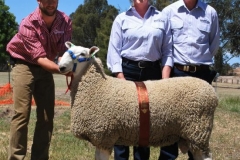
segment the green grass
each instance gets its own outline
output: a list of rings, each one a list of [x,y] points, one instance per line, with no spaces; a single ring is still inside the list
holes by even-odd
[[[50,152],[50,159],[53,160],[73,160],[84,159],[88,159],[87,157],[91,157],[89,159],[93,159],[94,154],[89,154],[89,150],[93,151],[93,147],[86,141],[84,141],[80,140],[73,136],[73,135],[70,131],[70,109],[68,108],[69,109],[64,109],[59,113],[56,114],[53,138],[51,143]]]
[[[239,134],[240,128],[240,115],[239,111],[232,111],[231,106],[238,106],[239,110],[239,99],[236,97],[231,97],[224,98],[220,100],[220,104],[216,112],[213,132],[210,144],[215,160],[225,160],[227,155],[229,160],[237,160],[240,153],[240,138]],[[56,107],[56,111],[54,121],[54,128],[52,140],[50,148],[50,160],[89,160],[94,159],[95,148],[91,144],[86,141],[80,140],[73,136],[70,130],[70,124],[71,126],[70,118],[71,114],[70,107]],[[8,147],[10,119],[11,112],[7,112],[8,108],[0,108],[0,112],[2,115],[0,118],[0,160],[6,160]],[[31,147],[36,118],[35,108],[33,107],[30,120],[29,126],[28,149],[26,160],[30,160],[30,147]],[[151,148],[151,156],[150,160],[156,160],[159,155],[159,148]],[[180,153],[178,160],[183,160],[187,159],[187,156]],[[132,158],[132,147],[131,147],[130,154]],[[113,153],[110,158],[110,160],[113,160]]]
[[[93,157],[89,159],[95,159],[93,158],[94,154],[94,150],[92,145],[85,141],[82,141],[74,137],[72,133],[70,131],[70,107],[66,107],[62,109],[57,109],[55,116],[54,123],[55,123],[54,128],[51,145],[50,148],[50,160],[69,160],[88,159],[88,157]],[[8,144],[9,139],[10,121],[9,116],[10,115],[6,114],[5,115],[0,117],[0,145],[1,143],[0,150],[0,160],[6,160],[7,158]],[[31,112],[30,119],[28,127],[29,127],[28,146],[28,151],[26,156],[26,160],[30,159],[30,148],[32,144],[33,134],[35,126],[36,118],[36,110],[33,108]],[[6,108],[0,108],[0,113],[1,113],[5,112]],[[13,113],[8,113],[11,114]]]
[[[210,146],[214,159],[215,160],[240,160],[240,138],[239,134],[240,130],[240,90],[236,88],[240,87],[231,88],[219,87],[221,84],[218,83],[218,87],[216,90],[219,97],[219,105],[215,113],[214,126],[210,142]],[[69,106],[57,106],[55,110],[54,128],[51,145],[50,146],[50,160],[90,160],[94,159],[95,148],[89,142],[77,139],[71,132],[71,110]],[[7,156],[9,136],[10,120],[13,112],[12,105],[7,106],[0,106],[0,160],[6,160]],[[56,89],[56,99],[63,99],[65,100],[69,99],[69,95],[64,94],[66,87],[66,80],[64,76],[60,75],[55,75]],[[27,155],[25,160],[30,160],[30,153],[32,142],[33,134],[35,126],[36,119],[35,106],[32,110],[29,126],[28,147]],[[159,148],[151,148],[151,154],[150,160],[157,160],[159,155]],[[186,160],[187,156],[179,152],[179,156],[176,160]],[[132,147],[130,147],[130,159],[132,159]],[[113,153],[110,158],[110,160],[113,160]],[[5,74],[6,79],[8,74]],[[1,82],[4,84],[5,80]]]
[[[231,111],[234,112],[240,113],[240,97],[238,96],[228,96],[221,98],[219,102],[219,107],[225,110]]]

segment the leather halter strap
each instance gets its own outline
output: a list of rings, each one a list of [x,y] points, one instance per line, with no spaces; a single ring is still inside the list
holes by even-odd
[[[139,109],[140,115],[139,119],[140,123],[139,134],[139,146],[147,146],[149,145],[150,127],[150,118],[149,101],[147,89],[144,83],[142,82],[135,82],[137,89],[138,95]]]
[[[68,87],[65,93],[65,94],[70,90],[72,83],[73,75],[71,75],[70,83],[68,83],[68,76],[66,76],[66,80],[67,86]]]

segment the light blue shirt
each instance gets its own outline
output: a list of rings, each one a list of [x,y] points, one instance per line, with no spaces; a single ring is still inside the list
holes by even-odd
[[[156,10],[153,6],[150,6],[144,17],[142,18],[135,9],[136,8],[132,7],[127,11],[120,14],[116,17],[113,23],[109,42],[107,58],[107,65],[110,70],[114,73],[118,72],[122,72],[122,57],[132,60],[137,61],[143,60],[144,61],[152,61],[161,60],[162,66],[168,65],[169,66],[173,66],[172,49],[172,40],[170,26],[166,16],[164,16],[161,12]]]
[[[209,65],[213,63],[213,57],[216,53],[219,47],[220,36],[219,29],[219,25],[217,13],[214,8],[204,3],[199,0],[195,8],[190,11],[187,8],[183,0],[180,0],[166,7],[162,12],[167,15],[171,24],[171,27],[173,39],[173,53],[174,63],[177,63],[185,65],[188,64],[193,64],[197,65],[204,64]]]

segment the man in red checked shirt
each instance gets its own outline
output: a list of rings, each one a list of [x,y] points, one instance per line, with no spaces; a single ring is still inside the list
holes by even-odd
[[[55,93],[55,87],[52,73],[60,73],[57,64],[53,62],[55,58],[61,56],[67,49],[64,43],[71,39],[72,29],[72,22],[66,14],[57,10],[58,0],[37,0],[39,7],[32,13],[22,20],[17,34],[12,39],[7,46],[7,50],[16,63],[13,69],[13,88],[14,114],[12,118],[10,130],[10,144],[8,160],[21,160],[25,157],[27,149],[27,144],[28,124],[30,116],[32,96],[33,96],[36,103],[37,109],[36,107],[37,118],[31,151],[31,160],[47,160],[49,157],[49,149],[53,128]]]

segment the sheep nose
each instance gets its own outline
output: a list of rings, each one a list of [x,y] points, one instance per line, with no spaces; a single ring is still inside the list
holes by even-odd
[[[59,70],[62,72],[67,68],[65,67],[59,67]]]

